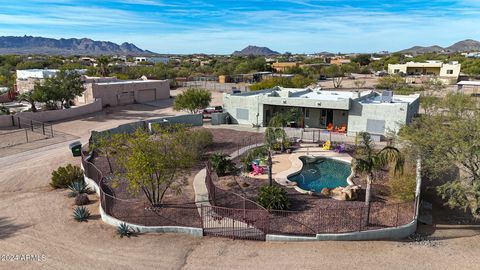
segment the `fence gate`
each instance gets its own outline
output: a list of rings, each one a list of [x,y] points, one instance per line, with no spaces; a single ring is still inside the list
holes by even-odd
[[[212,206],[202,206],[201,209],[203,235],[208,236],[227,237],[225,238],[264,241],[268,232],[269,219],[268,218],[268,212],[264,210],[236,209]]]

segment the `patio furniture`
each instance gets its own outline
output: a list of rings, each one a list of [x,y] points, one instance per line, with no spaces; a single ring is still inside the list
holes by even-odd
[[[325,142],[322,147],[323,150],[330,150],[331,148],[331,144],[330,140],[329,140]]]
[[[265,168],[261,167],[254,163],[252,163],[253,172],[252,173],[251,171],[252,175],[257,176],[255,175],[263,174],[265,170],[263,169]]]
[[[337,147],[336,147],[335,151],[338,153],[342,153],[346,151],[346,147],[345,144],[341,143],[343,144],[341,144]]]
[[[327,126],[327,130],[329,131],[333,131],[334,127],[332,123],[329,123]]]
[[[339,128],[337,128],[336,132],[342,133],[346,133],[346,124],[341,124],[343,125]]]

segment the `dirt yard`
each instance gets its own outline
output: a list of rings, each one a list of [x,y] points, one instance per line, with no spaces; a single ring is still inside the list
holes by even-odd
[[[77,223],[72,218],[72,200],[66,196],[66,191],[52,190],[49,185],[51,171],[59,166],[69,163],[81,164],[79,158],[73,158],[68,148],[68,141],[40,148],[0,157],[0,269],[193,269],[394,269],[480,269],[480,239],[478,226],[458,225],[443,222],[422,229],[432,234],[427,241],[416,242],[412,241],[318,242],[274,243],[231,240],[218,238],[199,238],[177,234],[148,234],[122,239],[115,235],[115,228],[103,223],[98,216],[98,202],[88,206],[94,215],[88,223]],[[174,114],[170,108],[138,105],[132,105],[78,119],[55,124],[56,129],[79,137],[85,144],[92,129],[100,130],[144,118]],[[20,255],[38,255],[39,261],[18,260]],[[441,210],[434,207],[434,213]]]

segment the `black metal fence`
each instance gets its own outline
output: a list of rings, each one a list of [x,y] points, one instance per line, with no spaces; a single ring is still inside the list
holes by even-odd
[[[173,206],[153,207],[147,202],[138,200],[126,200],[117,198],[100,170],[89,160],[82,151],[82,163],[86,176],[98,184],[102,209],[106,214],[123,221],[134,224],[148,226],[178,226],[202,228],[204,235],[218,236],[236,239],[265,240],[267,234],[299,235],[310,236],[323,233],[334,233],[355,232],[394,227],[407,224],[413,221],[415,217],[415,208],[418,198],[413,202],[394,204],[373,203],[369,206],[324,208],[316,208],[304,211],[291,211],[267,210],[256,203],[240,195],[218,188],[215,184],[218,177],[207,162],[205,180],[210,204],[205,204],[198,206],[191,204]],[[239,147],[236,153],[241,153],[244,149]],[[246,142],[244,147],[249,147]]]

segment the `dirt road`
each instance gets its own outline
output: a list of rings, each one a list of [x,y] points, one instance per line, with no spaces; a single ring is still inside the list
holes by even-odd
[[[48,186],[51,170],[68,163],[80,164],[80,159],[72,157],[67,146],[69,142],[65,142],[0,158],[0,269],[370,269],[480,269],[480,242],[479,229],[460,226],[438,226],[433,236],[439,239],[432,242],[420,243],[385,241],[353,242],[270,243],[232,240],[217,238],[196,238],[191,236],[174,234],[148,234],[122,239],[115,235],[115,228],[100,222],[98,214],[98,202],[88,206],[94,217],[87,223],[76,223],[71,217],[74,206],[66,191],[53,190]],[[91,129],[103,129],[139,119],[173,113],[169,107],[160,109],[138,106],[132,106],[83,118],[56,124],[55,129],[80,137],[81,142],[86,142]],[[18,255],[39,255],[36,261],[23,261]]]

